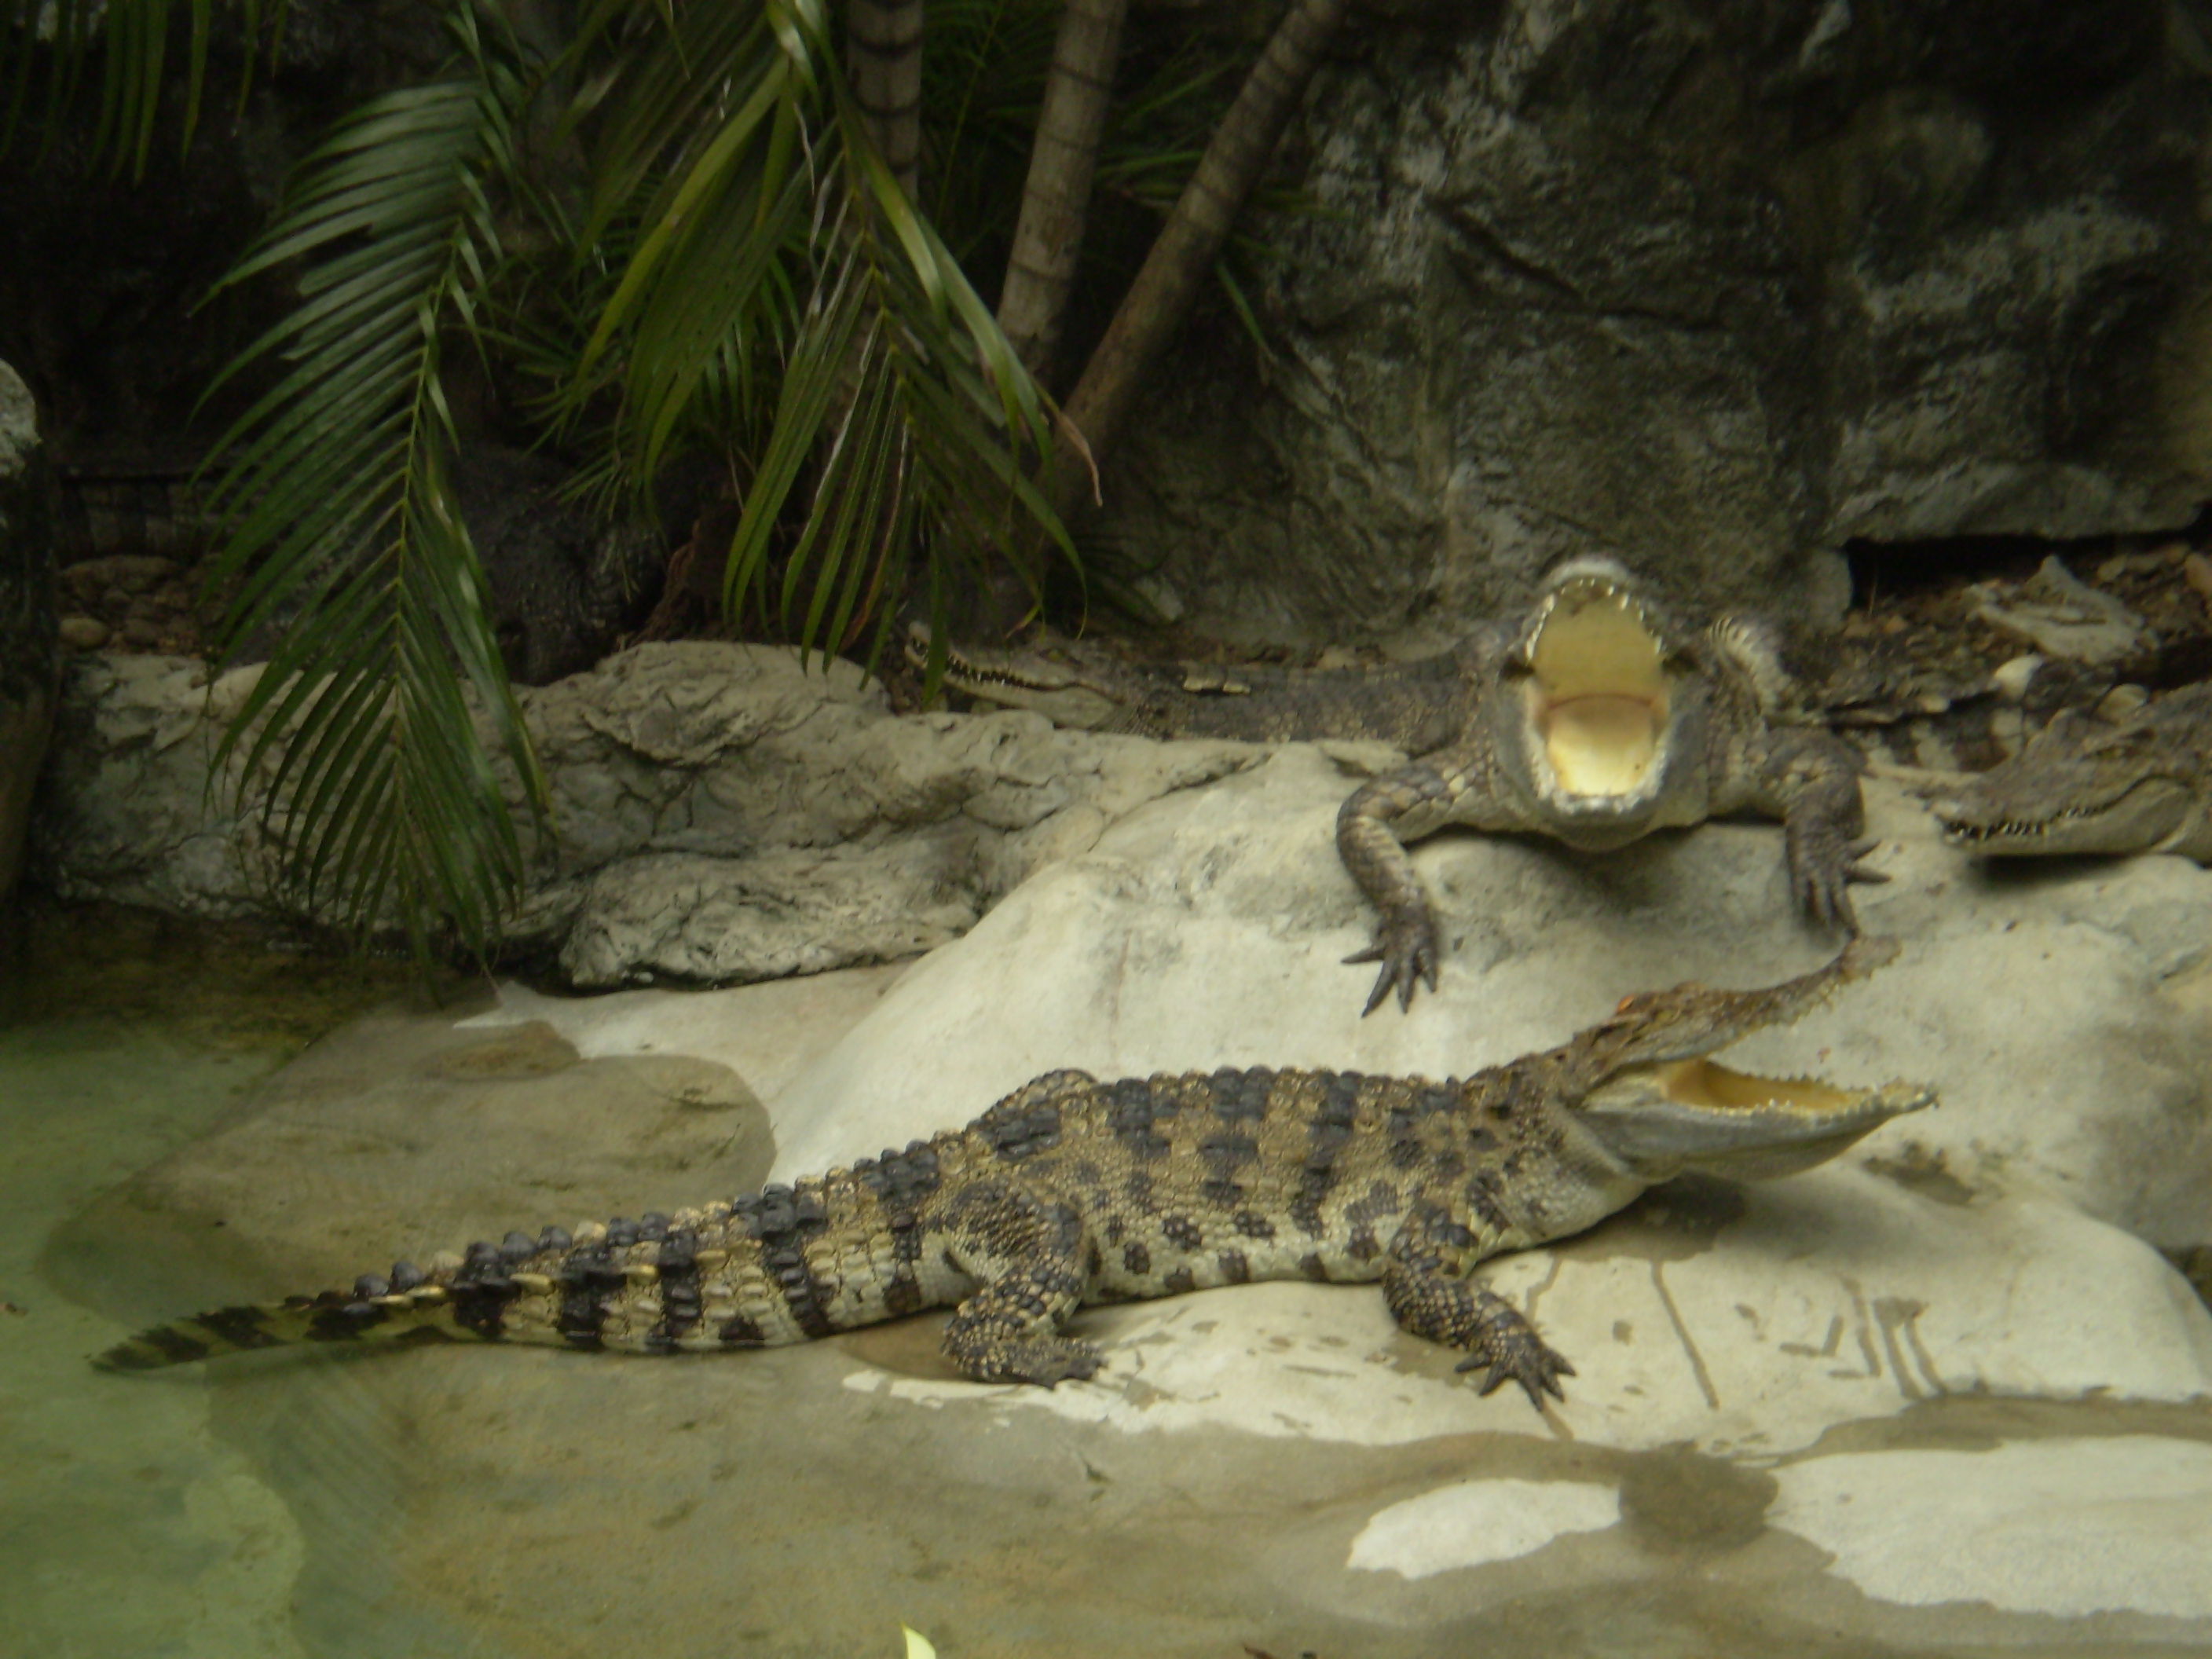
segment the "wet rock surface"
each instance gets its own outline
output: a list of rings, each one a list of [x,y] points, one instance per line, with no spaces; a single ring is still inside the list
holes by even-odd
[[[938,1316],[793,1349],[672,1362],[471,1347],[349,1357],[253,1356],[210,1370],[214,1423],[283,1498],[301,1534],[295,1631],[306,1652],[370,1655],[414,1644],[581,1656],[619,1639],[673,1653],[888,1651],[902,1620],[951,1651],[1437,1653],[1941,1653],[1978,1645],[2086,1655],[2212,1642],[2212,1611],[2188,1539],[2212,1523],[2212,1315],[2133,1228],[2173,1238],[2205,1221],[2203,968],[2212,874],[2162,858],[1989,878],[1947,849],[1898,791],[1878,785],[1871,805],[1889,884],[1863,896],[1868,924],[1907,940],[1900,959],[1814,1018],[1729,1056],[1750,1068],[1935,1080],[1945,1103],[1877,1133],[1838,1165],[1767,1186],[1676,1183],[1577,1240],[1494,1262],[1487,1277],[1578,1365],[1561,1407],[1475,1396],[1443,1352],[1397,1333],[1371,1288],[1273,1283],[1092,1312],[1083,1325],[1109,1356],[1097,1381],[1048,1390],[967,1384],[937,1354]],[[779,1177],[971,1116],[1010,1083],[1066,1063],[1115,1074],[1262,1062],[1446,1074],[1553,1042],[1630,992],[1681,978],[1760,983],[1826,954],[1792,917],[1774,828],[1713,825],[1597,860],[1505,839],[1443,836],[1417,854],[1448,922],[1443,986],[1406,1016],[1357,1017],[1364,973],[1340,964],[1368,924],[1322,834],[1344,785],[1327,757],[1292,746],[1260,768],[1140,809],[915,965],[708,993],[562,1000],[515,991],[465,1019],[363,1026],[281,1075],[228,1128],[136,1180],[47,1253],[95,1263],[80,1292],[126,1323],[183,1307],[131,1250],[88,1248],[227,1207],[224,1250],[179,1245],[200,1285],[227,1297],[310,1287],[263,1275],[319,1262],[344,1278],[403,1249],[705,1197],[758,1177],[762,1163],[717,1150],[756,1093],[767,1107]],[[712,1080],[715,1110],[680,1109],[656,1065]],[[195,1386],[189,1375],[96,1382],[117,1394]],[[1984,1543],[1954,1547],[1966,1493]]]

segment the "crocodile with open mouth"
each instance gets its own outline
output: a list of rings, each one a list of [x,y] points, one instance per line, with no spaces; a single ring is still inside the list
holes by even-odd
[[[1553,569],[1518,628],[1486,629],[1468,647],[1480,652],[1479,696],[1454,744],[1365,785],[1344,802],[1336,827],[1340,855],[1382,915],[1374,945],[1348,960],[1382,964],[1364,1008],[1370,1012],[1394,991],[1407,1007],[1420,981],[1435,988],[1441,946],[1433,908],[1403,843],[1449,824],[1545,835],[1583,851],[1610,851],[1656,830],[1740,813],[1782,818],[1791,888],[1814,921],[1857,930],[1848,884],[1887,878],[1864,867],[1859,756],[1826,731],[1775,720],[1787,682],[1778,655],[1758,625],[1727,616],[1693,633],[1674,623],[1625,568],[1607,557],[1578,557]]]
[[[1206,736],[1255,741],[1363,738],[1389,742],[1413,757],[1410,765],[1373,780],[1345,801],[1336,830],[1340,857],[1382,916],[1373,946],[1349,959],[1382,963],[1365,1012],[1393,993],[1408,1007],[1419,982],[1436,986],[1441,947],[1431,905],[1402,843],[1449,824],[1545,835],[1583,850],[1609,851],[1655,830],[1738,813],[1782,818],[1791,887],[1814,920],[1856,931],[1849,884],[1887,879],[1856,862],[1865,853],[1859,754],[1824,730],[1778,720],[1789,683],[1778,653],[1758,623],[1730,615],[1693,632],[1672,620],[1629,571],[1611,558],[1586,556],[1554,568],[1522,622],[1483,626],[1448,653],[1419,661],[1335,671],[1133,664],[1077,644],[995,653],[953,645],[945,655],[945,683],[982,700],[1042,711],[1059,724],[1160,737]],[[909,659],[926,664],[931,636],[919,625],[908,636]]]
[[[1380,1283],[1392,1316],[1410,1333],[1466,1352],[1486,1394],[1510,1380],[1538,1407],[1573,1368],[1471,1272],[1485,1258],[1582,1232],[1654,1186],[1689,1170],[1755,1179],[1790,1174],[1831,1158],[1893,1117],[1934,1104],[1932,1091],[1905,1082],[1869,1089],[1758,1077],[1720,1066],[1711,1056],[1755,1030],[1790,1022],[1895,955],[1893,941],[1858,939],[1819,969],[1769,988],[1737,991],[1688,984],[1633,997],[1562,1046],[1444,1082],[1325,1071],[1250,1069],[1102,1081],[1078,1070],[1049,1073],[1010,1094],[969,1126],[843,1169],[693,1210],[524,1234],[358,1279],[350,1290],[210,1311],[143,1332],[100,1357],[109,1370],[141,1370],[289,1343],[482,1340],[672,1355],[787,1345],[952,1304],[943,1346],[963,1374],[979,1382],[1054,1384],[1096,1374],[1103,1351],[1066,1328],[1082,1306],[1273,1279]]]
[[[1951,843],[1982,856],[2171,853],[2212,864],[2212,684],[2199,684],[2146,701],[2108,698],[2095,711],[2063,710],[2012,759],[1973,777],[1932,805]]]

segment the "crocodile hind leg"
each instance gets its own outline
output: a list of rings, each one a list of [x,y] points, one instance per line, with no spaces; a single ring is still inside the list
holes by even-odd
[[[1006,1183],[971,1188],[938,1223],[945,1264],[982,1283],[961,1301],[945,1333],[943,1349],[965,1376],[980,1382],[1019,1382],[1047,1386],[1094,1376],[1103,1358],[1097,1346],[1061,1334],[1061,1326],[1081,1305],[1089,1280],[1087,1229],[1074,1208]]]
[[[1484,1254],[1476,1235],[1439,1206],[1431,1205],[1416,1212],[1393,1243],[1382,1284],[1393,1319],[1411,1334],[1469,1352],[1455,1370],[1465,1372],[1486,1364],[1490,1368],[1478,1391],[1486,1395],[1510,1381],[1521,1384],[1533,1405],[1541,1409],[1543,1394],[1564,1400],[1559,1377],[1576,1375],[1572,1364],[1541,1340],[1524,1316],[1501,1297],[1468,1278],[1468,1271]]]

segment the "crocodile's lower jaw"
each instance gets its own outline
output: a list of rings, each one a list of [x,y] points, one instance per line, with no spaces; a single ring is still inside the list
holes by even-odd
[[[1579,1117],[1611,1153],[1645,1179],[1664,1179],[1686,1170],[1741,1179],[1769,1179],[1812,1168],[1832,1158],[1893,1117],[1933,1106],[1936,1095],[1925,1086],[1899,1082],[1870,1089],[1842,1088],[1809,1078],[1774,1078],[1733,1070],[1702,1055],[1629,1068],[1592,1091],[1578,1110]]]
[[[1654,771],[1662,738],[1662,713],[1650,699],[1644,696],[1601,693],[1549,700],[1540,715],[1544,756],[1560,793],[1565,797],[1632,798],[1643,791]]]

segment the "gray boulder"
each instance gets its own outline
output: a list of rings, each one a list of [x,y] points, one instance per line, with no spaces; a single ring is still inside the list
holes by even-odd
[[[536,880],[508,937],[514,950],[552,957],[584,989],[656,981],[728,983],[911,956],[954,937],[1039,863],[1090,845],[1104,826],[1146,800],[1249,765],[1260,751],[1231,743],[1155,744],[1139,738],[1058,732],[1035,714],[892,716],[878,684],[836,659],[807,668],[787,649],[695,642],[636,647],[589,672],[518,694],[552,795],[552,832],[536,850]],[[258,817],[264,781],[242,779],[238,752],[216,773],[218,739],[260,671],[240,669],[213,680],[191,659],[91,653],[70,664],[46,806],[36,831],[38,877],[64,896],[106,898],[194,915],[316,921],[283,884],[278,850]]]
[[[1449,635],[1525,592],[1533,573],[1563,553],[1608,550],[1705,592],[1816,617],[1840,607],[1842,544],[2013,532],[2059,538],[2184,525],[2207,494],[2207,228],[2195,179],[2212,121],[2200,11],[2179,0],[1923,5],[1893,0],[1521,0],[1481,7],[1406,0],[1317,76],[1291,164],[1316,210],[1261,222],[1282,258],[1262,297],[1271,351],[1261,362],[1235,327],[1191,330],[1107,474],[1104,540],[1125,547],[1156,601],[1206,629],[1238,639],[1323,641],[1351,633]]]

